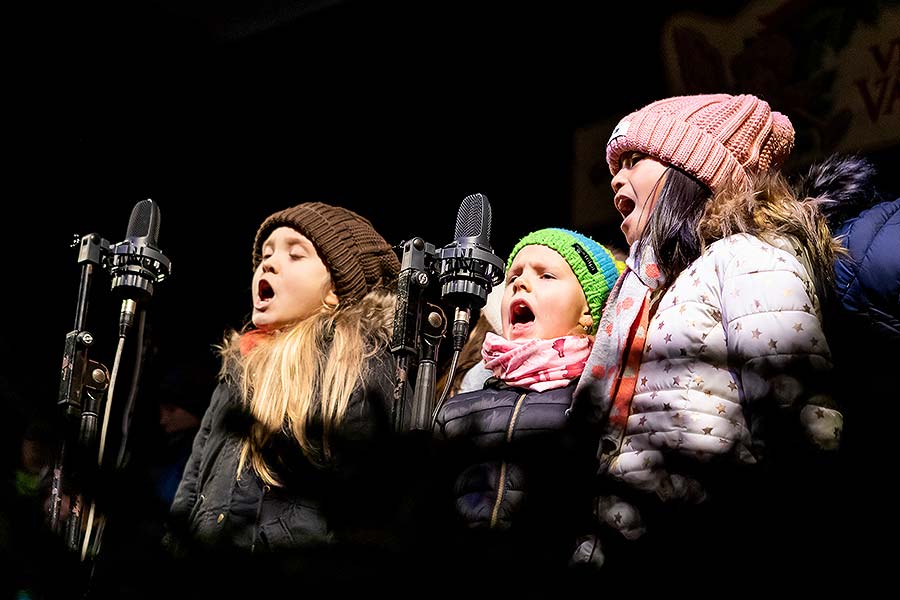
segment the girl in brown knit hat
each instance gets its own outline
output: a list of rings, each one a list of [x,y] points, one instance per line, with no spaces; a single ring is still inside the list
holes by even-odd
[[[610,481],[611,494],[597,498],[598,519],[620,534],[609,539],[633,539],[652,529],[646,515],[657,514],[665,526],[676,525],[678,541],[666,549],[666,568],[680,569],[698,557],[687,550],[733,548],[729,560],[736,562],[750,553],[727,532],[707,531],[714,526],[722,529],[748,517],[733,504],[716,503],[718,520],[692,521],[674,507],[728,494],[747,502],[751,485],[735,476],[806,438],[812,448],[834,450],[838,445],[843,420],[828,394],[827,378],[832,362],[820,319],[820,299],[832,276],[835,245],[816,203],[797,200],[779,172],[793,145],[794,131],[788,117],[772,110],[764,100],[751,95],[711,94],[668,98],[650,104],[624,117],[613,130],[606,149],[615,204],[630,251],[626,270],[609,296],[592,354],[576,391],[577,401],[587,403],[606,430],[598,452],[600,472]],[[756,505],[750,514],[771,515]]]
[[[340,574],[345,585],[389,566],[405,526],[403,486],[413,479],[400,467],[409,457],[396,452],[390,426],[394,370],[389,348],[399,262],[392,248],[365,218],[347,209],[320,203],[306,203],[272,214],[260,225],[253,247],[252,324],[228,336],[222,348],[221,380],[213,395],[172,506],[172,525],[167,540],[176,556],[203,558],[203,565],[223,571],[224,588],[234,596],[234,586],[255,585],[264,571],[270,585],[312,584]]]

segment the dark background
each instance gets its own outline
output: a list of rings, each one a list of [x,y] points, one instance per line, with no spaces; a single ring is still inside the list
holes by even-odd
[[[79,275],[71,239],[94,231],[112,243],[124,239],[133,204],[150,197],[161,207],[160,249],[172,260],[172,277],[158,285],[148,311],[154,358],[161,364],[191,364],[209,375],[209,391],[216,365],[212,347],[228,327],[241,327],[250,312],[251,245],[258,224],[273,211],[305,201],[322,201],[349,207],[368,217],[392,244],[419,235],[439,246],[452,241],[457,209],[464,196],[480,191],[490,199],[494,213],[493,245],[503,258],[521,235],[537,227],[572,225],[574,134],[579,127],[614,119],[669,93],[659,46],[662,23],[676,10],[723,17],[734,15],[747,2],[685,2],[659,9],[628,3],[512,3],[321,0],[220,1],[134,0],[130,2],[45,3],[8,8],[4,88],[7,122],[7,188],[3,205],[4,325],[0,332],[0,366],[13,423],[24,423],[36,413],[53,414],[65,334],[72,328]],[[89,324],[99,341],[93,357],[111,367],[116,309],[101,275],[95,284]],[[881,170],[881,188],[896,196],[900,149],[895,145],[867,153]],[[621,243],[616,223],[601,223],[590,231],[600,242]],[[135,427],[151,429],[156,423],[155,406],[138,406]],[[877,2],[860,2],[849,19],[877,15]],[[799,11],[810,3],[792,2]]]
[[[53,402],[64,334],[72,328],[79,275],[71,239],[96,232],[112,243],[124,239],[132,206],[149,197],[161,207],[160,247],[173,263],[171,279],[158,285],[150,309],[154,340],[162,353],[206,353],[228,326],[239,327],[249,314],[250,249],[258,223],[274,211],[306,200],[344,205],[368,217],[392,244],[419,235],[438,246],[452,242],[457,209],[464,196],[480,191],[489,197],[494,213],[493,246],[504,258],[520,235],[536,227],[572,225],[574,132],[580,127],[617,118],[668,93],[659,45],[662,22],[677,10],[724,18],[736,14],[747,2],[684,2],[668,9],[633,12],[629,5],[590,3],[578,6],[510,3],[322,0],[212,1],[143,0],[125,3],[55,4],[13,8],[5,98],[10,131],[2,256],[5,267],[2,373],[34,404]],[[881,168],[882,188],[898,190],[897,145],[867,153]],[[116,319],[99,291],[105,283],[98,278],[94,329]],[[622,244],[616,222],[589,230],[603,243]],[[864,2],[845,19],[877,18],[877,2]],[[600,168],[600,187],[609,182]]]
[[[438,246],[452,242],[458,205],[466,195],[480,191],[490,199],[494,212],[493,245],[504,258],[518,237],[537,227],[571,222],[573,130],[599,117],[623,113],[665,94],[656,40],[664,14],[650,14],[626,28],[609,26],[633,20],[623,8],[557,8],[459,2],[342,1],[190,2],[147,1],[30,7],[15,21],[9,120],[14,136],[4,240],[8,326],[3,330],[3,372],[32,405],[54,402],[63,338],[73,325],[79,274],[72,237],[96,232],[111,243],[124,239],[133,204],[151,197],[161,208],[160,248],[172,261],[172,277],[158,286],[149,311],[155,343],[162,354],[207,354],[227,327],[241,327],[250,312],[251,244],[259,223],[273,211],[312,199],[342,205],[366,215],[392,244],[419,235]],[[111,366],[110,341],[101,331],[115,321],[115,306],[105,306],[108,283],[98,276],[89,316],[99,344],[94,356]],[[614,225],[604,241],[619,241]]]

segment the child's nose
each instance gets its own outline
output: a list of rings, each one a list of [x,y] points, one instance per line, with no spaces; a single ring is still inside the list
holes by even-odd
[[[518,291],[520,289],[527,291],[531,289],[529,277],[524,273],[517,277],[513,283],[513,287],[514,291]]]
[[[263,260],[261,264],[263,273],[276,272],[276,261],[274,255],[270,256]]]

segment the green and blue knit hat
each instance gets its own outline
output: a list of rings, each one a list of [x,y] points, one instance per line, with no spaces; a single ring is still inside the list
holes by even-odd
[[[559,228],[545,228],[528,234],[515,245],[507,261],[506,268],[510,268],[515,257],[522,248],[529,245],[542,245],[553,249],[567,261],[582,286],[593,321],[593,326],[589,333],[594,334],[599,324],[603,307],[609,294],[619,275],[625,268],[624,262],[616,260],[609,249],[587,236],[571,230]]]

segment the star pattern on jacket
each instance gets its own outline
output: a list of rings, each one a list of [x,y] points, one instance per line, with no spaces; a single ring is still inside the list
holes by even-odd
[[[758,459],[753,450],[754,412],[742,405],[745,398],[755,398],[774,389],[771,379],[779,373],[780,361],[787,359],[815,372],[824,367],[828,358],[827,345],[816,322],[819,308],[812,276],[794,256],[794,244],[770,245],[743,233],[708,246],[702,258],[679,276],[665,294],[650,324],[641,366],[637,370],[638,391],[634,394],[630,420],[622,438],[623,450],[610,472],[617,478],[642,470],[665,474],[670,453],[688,454],[699,460],[728,455],[743,463]],[[820,439],[840,436],[841,427],[827,409],[808,413],[807,421],[820,422]],[[749,373],[762,377],[743,381]],[[809,373],[799,383],[807,386]],[[641,475],[654,481],[659,475]],[[726,356],[738,365],[721,360]]]

